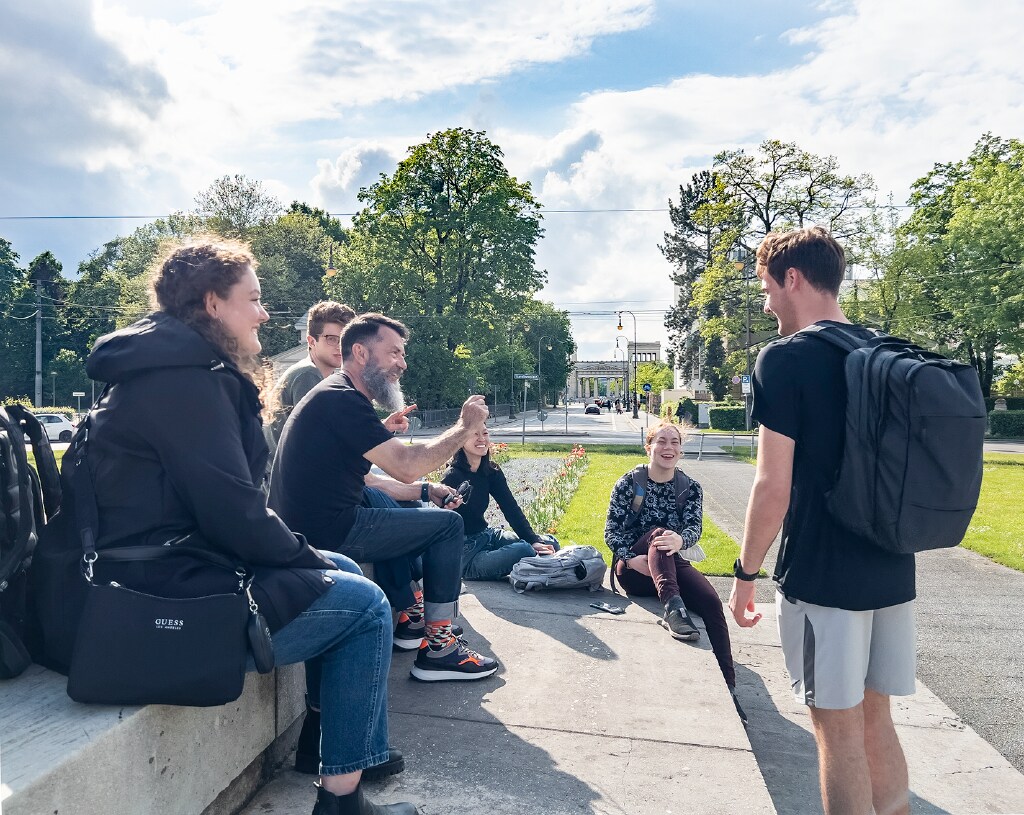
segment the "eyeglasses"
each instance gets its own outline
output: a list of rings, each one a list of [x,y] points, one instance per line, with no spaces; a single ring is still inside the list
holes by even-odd
[[[322,334],[318,338],[324,341],[329,345],[335,347],[340,346],[340,335]]]

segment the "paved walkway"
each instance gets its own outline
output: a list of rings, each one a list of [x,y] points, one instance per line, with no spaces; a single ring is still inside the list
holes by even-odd
[[[774,625],[773,605],[765,605],[766,618],[752,631],[731,626],[740,696],[751,720],[747,733],[741,728],[705,637],[697,644],[676,643],[659,627],[656,603],[577,592],[517,595],[506,584],[471,583],[460,608],[470,642],[504,662],[498,676],[477,683],[424,685],[407,678],[411,655],[395,655],[390,682],[391,740],[408,754],[406,772],[372,787],[377,801],[413,800],[429,815],[608,813],[642,815],[653,813],[776,813],[791,815],[820,812],[814,745],[806,710],[792,701]],[[998,615],[998,600],[1020,587],[1021,575],[1000,569],[967,551],[924,556],[919,567],[921,648],[918,694],[895,704],[895,716],[910,766],[914,813],[960,815],[971,813],[1024,813],[1024,777],[974,730],[972,722],[1009,757],[1021,731],[1019,633]],[[753,469],[744,463],[720,461],[687,462],[687,470],[704,484],[708,512],[729,534],[739,537]],[[244,811],[248,815],[309,813],[313,806],[311,779],[283,769]],[[593,599],[615,602],[628,610],[619,618],[588,607]],[[983,722],[961,697],[990,699],[991,714]],[[764,580],[758,590],[770,601],[771,586]],[[730,581],[714,579],[723,596]],[[930,643],[938,636],[946,652]]]

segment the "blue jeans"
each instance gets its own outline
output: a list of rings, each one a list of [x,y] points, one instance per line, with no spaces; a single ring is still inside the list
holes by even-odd
[[[462,561],[463,565],[463,577],[468,580],[502,580],[509,575],[515,563],[525,557],[530,557],[537,554],[532,545],[518,538],[512,531],[489,527],[478,533],[465,537]],[[558,542],[551,536],[543,536],[544,542],[552,544],[556,551],[560,548]]]
[[[305,662],[308,704],[321,711],[321,775],[342,775],[388,761],[387,683],[392,647],[392,624],[390,607],[381,589],[362,576],[356,564],[348,558],[331,552],[323,552],[339,569],[321,573],[334,584],[308,608],[274,635],[273,642],[276,666]]]
[[[457,601],[461,586],[461,563],[464,533],[463,520],[457,512],[430,507],[412,509],[374,508],[360,506],[355,509],[355,523],[337,550],[358,562],[377,562],[402,558],[422,557],[422,567],[425,616],[428,621],[451,619],[457,615]]]

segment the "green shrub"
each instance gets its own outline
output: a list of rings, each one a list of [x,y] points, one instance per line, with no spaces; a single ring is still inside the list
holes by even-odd
[[[745,430],[746,424],[745,410],[743,406],[723,406],[715,405],[709,409],[709,421],[711,429],[724,431],[733,430]]]
[[[73,420],[77,414],[74,408],[62,406],[52,407],[47,406],[39,407],[35,407],[29,406],[29,409],[36,414],[64,414],[69,420]]]
[[[1017,411],[1024,410],[1024,397],[1003,397],[1006,401],[1007,411]],[[998,397],[989,397],[985,399],[986,411],[991,413],[994,409],[995,402]]]
[[[1024,438],[1024,410],[1008,410],[1006,411],[994,411],[989,414],[989,423],[991,436],[1002,437]]]

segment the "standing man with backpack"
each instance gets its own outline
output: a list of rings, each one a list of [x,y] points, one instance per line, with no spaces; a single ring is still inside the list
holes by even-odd
[[[818,748],[821,791],[825,815],[909,814],[907,764],[890,715],[890,695],[911,695],[915,689],[915,634],[912,602],[915,597],[915,562],[913,554],[887,551],[870,538],[848,531],[829,510],[829,494],[843,461],[847,402],[846,352],[815,334],[831,329],[869,343],[876,335],[865,327],[851,326],[837,302],[846,268],[844,251],[825,229],[815,227],[768,235],[757,249],[757,272],[765,298],[764,311],[777,317],[780,336],[759,354],[753,376],[753,418],[760,423],[757,471],[746,514],[745,534],[729,604],[738,625],[749,628],[761,620],[754,603],[755,579],[780,526],[784,530],[774,576],[782,648],[797,700],[808,706]]]

